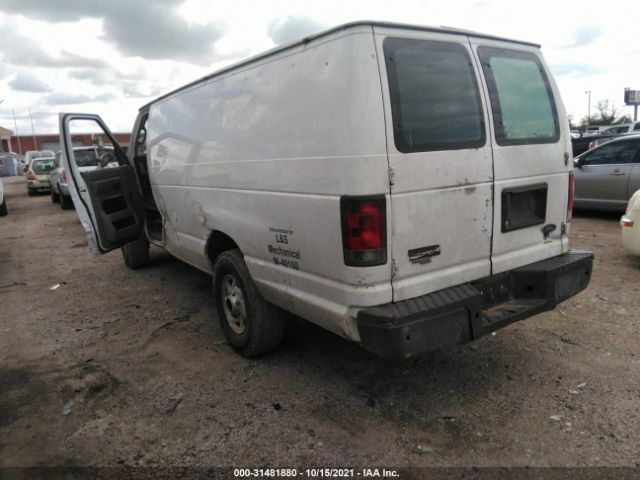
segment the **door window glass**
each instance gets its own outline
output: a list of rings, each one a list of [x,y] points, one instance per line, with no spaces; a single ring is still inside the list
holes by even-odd
[[[389,83],[395,145],[402,153],[427,151],[477,148],[485,144],[485,132],[479,91],[470,57],[466,49],[460,44],[433,41],[387,38],[384,42],[384,51]]]
[[[559,131],[556,108],[550,86],[540,60],[533,53],[494,48],[480,47],[478,51],[489,90],[497,141],[498,145],[516,145],[542,143],[556,143],[559,138]]]
[[[585,156],[584,163],[588,165],[599,165],[622,164],[631,163],[633,160],[636,152],[640,146],[640,140],[634,141],[622,141],[613,143],[609,143],[604,145]]]

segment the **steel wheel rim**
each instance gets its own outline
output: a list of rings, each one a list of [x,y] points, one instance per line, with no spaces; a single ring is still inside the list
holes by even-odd
[[[246,331],[246,307],[242,290],[234,275],[228,274],[222,278],[221,292],[223,309],[227,323],[235,334],[241,335]]]

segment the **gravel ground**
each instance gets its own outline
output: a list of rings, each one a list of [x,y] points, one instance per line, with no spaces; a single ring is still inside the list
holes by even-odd
[[[572,247],[594,251],[596,258],[590,288],[552,311],[513,325],[477,342],[406,361],[382,362],[359,347],[302,320],[291,320],[283,346],[273,354],[250,360],[239,357],[225,342],[213,307],[210,277],[154,248],[150,267],[137,271],[126,270],[119,251],[97,257],[89,251],[75,211],[63,211],[45,195],[27,197],[24,177],[4,179],[9,215],[0,219],[0,466],[27,467],[75,466],[94,467],[142,466],[151,467],[359,466],[415,467],[436,466],[603,466],[640,467],[640,260],[625,253],[620,244],[619,215],[577,213],[572,226]]]

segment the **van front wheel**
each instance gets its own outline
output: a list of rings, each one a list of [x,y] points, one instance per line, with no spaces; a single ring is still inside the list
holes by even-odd
[[[122,246],[121,248],[124,261],[127,267],[131,269],[137,269],[148,265],[150,261],[149,243],[144,234],[137,239]]]
[[[273,350],[280,344],[284,331],[284,314],[279,308],[267,302],[261,297],[252,280],[239,250],[235,249],[223,252],[217,257],[214,267],[214,293],[219,321],[226,338],[230,345],[245,357],[252,357]]]

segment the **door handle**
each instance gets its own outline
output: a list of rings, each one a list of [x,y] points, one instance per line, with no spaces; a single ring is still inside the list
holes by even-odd
[[[627,175],[626,174],[626,172],[623,172],[618,169],[614,169],[610,175],[617,176]]]

